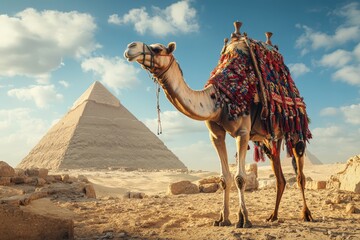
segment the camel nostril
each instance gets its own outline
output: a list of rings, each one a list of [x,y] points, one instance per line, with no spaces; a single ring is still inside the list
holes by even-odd
[[[136,43],[134,42],[131,43],[127,45],[129,46],[126,47],[131,48],[136,46]]]

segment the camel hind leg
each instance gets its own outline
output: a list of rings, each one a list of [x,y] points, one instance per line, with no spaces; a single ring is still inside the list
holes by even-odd
[[[280,203],[284,190],[285,190],[286,182],[281,166],[280,157],[280,151],[282,140],[283,139],[281,139],[276,142],[276,152],[274,153],[273,154],[271,150],[270,152],[270,146],[269,148],[265,147],[265,152],[270,159],[271,165],[276,178],[276,198],[275,207],[273,212],[267,220],[272,222],[277,220],[278,218],[278,212]]]
[[[297,182],[299,187],[301,191],[303,202],[302,219],[305,221],[314,221],[310,211],[307,206],[306,202],[305,193],[305,188],[306,180],[305,176],[303,172],[304,163],[305,143],[302,141],[300,141],[296,143],[295,148],[292,149],[292,151],[296,161],[297,177]]]

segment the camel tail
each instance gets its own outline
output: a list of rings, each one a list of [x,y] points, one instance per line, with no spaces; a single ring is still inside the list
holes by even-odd
[[[295,156],[293,156],[292,159],[292,165],[296,175],[297,175],[297,166]]]

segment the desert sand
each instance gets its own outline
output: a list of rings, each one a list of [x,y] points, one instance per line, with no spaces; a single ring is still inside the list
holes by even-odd
[[[237,192],[231,192],[231,210],[230,219],[234,225],[227,227],[212,227],[213,220],[217,219],[222,206],[222,191],[218,189],[217,193],[202,193],[186,195],[166,195],[169,183],[185,180],[195,181],[213,175],[218,176],[218,173],[197,171],[187,173],[172,171],[157,171],[153,172],[131,171],[85,171],[80,169],[61,172],[71,175],[85,175],[94,185],[98,199],[87,199],[70,201],[65,199],[56,199],[51,201],[65,210],[66,214],[73,213],[75,239],[360,239],[360,213],[346,214],[346,205],[351,202],[360,209],[360,195],[334,189],[312,190],[306,190],[307,202],[316,222],[304,222],[299,219],[302,206],[300,190],[293,186],[287,186],[282,199],[279,212],[279,220],[273,223],[264,221],[272,212],[275,202],[275,188],[268,188],[246,192],[245,197],[250,219],[254,226],[249,229],[235,229],[234,224],[237,220],[236,214],[238,207]],[[330,176],[344,169],[345,164],[330,164],[328,165],[315,165],[304,168],[305,175],[315,180],[328,180]],[[125,198],[124,194],[129,191],[146,193],[144,199],[133,199]],[[258,169],[259,179],[268,178],[272,172],[269,165]],[[290,166],[283,169],[285,173],[293,172]],[[46,209],[46,203],[41,205]]]

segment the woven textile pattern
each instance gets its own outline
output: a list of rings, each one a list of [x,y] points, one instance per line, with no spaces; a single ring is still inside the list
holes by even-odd
[[[262,42],[251,39],[247,39],[257,61],[257,65],[264,83],[266,98],[270,113],[266,120],[263,123],[269,134],[274,137],[273,127],[276,120],[283,133],[284,132],[289,154],[292,155],[290,150],[292,147],[292,135],[297,134],[301,140],[305,141],[311,138],[311,134],[308,128],[308,118],[306,112],[306,106],[291,76],[288,68],[284,63],[282,55],[272,46]],[[246,54],[241,50],[236,48],[227,52],[220,57],[218,65],[211,73],[210,78],[205,86],[213,84],[217,90],[216,99],[216,103],[217,107],[226,107],[229,120],[234,120],[241,116],[249,114],[251,105],[254,101],[255,96],[259,91],[259,79],[255,72],[254,64],[250,56]],[[256,142],[256,146],[262,145]]]

